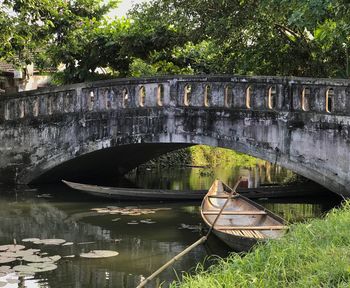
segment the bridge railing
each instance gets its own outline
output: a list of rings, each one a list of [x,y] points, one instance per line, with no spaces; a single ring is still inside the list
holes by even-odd
[[[280,77],[211,76],[190,76],[186,77],[168,77],[133,79],[120,79],[78,84],[23,92],[11,95],[3,96],[0,100],[0,122],[41,117],[50,117],[54,115],[77,112],[82,113],[105,112],[123,109],[147,108],[180,107],[184,108],[189,107],[201,109],[221,108],[225,109],[279,112],[282,111],[308,113],[312,112],[336,115],[350,115],[350,81],[338,79],[323,79]]]

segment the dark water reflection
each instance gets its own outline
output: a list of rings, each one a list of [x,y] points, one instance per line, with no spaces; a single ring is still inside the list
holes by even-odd
[[[106,259],[63,258],[58,263],[58,270],[35,274],[34,278],[22,279],[20,284],[9,284],[4,287],[135,287],[140,281],[141,277],[149,275],[167,261],[199,238],[199,232],[187,229],[180,229],[182,224],[198,226],[200,222],[199,203],[124,203],[106,202],[68,189],[63,186],[40,187],[37,192],[0,186],[0,245],[12,243],[14,237],[19,243],[22,238],[62,238],[68,241],[74,242],[74,246],[43,246],[43,250],[51,255],[58,254],[62,256],[75,255],[95,249],[119,251],[119,256]],[[267,173],[251,169],[217,170],[213,173],[204,173],[199,169],[165,169],[156,171],[150,170],[141,171],[136,175],[129,175],[129,179],[144,187],[158,188],[168,184],[172,188],[208,189],[213,178],[220,177],[231,185],[239,174],[245,174],[254,183],[281,182],[291,176],[291,172],[285,171],[265,177]],[[223,244],[213,237],[207,245],[199,246],[169,269],[164,272],[152,283],[146,287],[154,287],[163,282],[166,288],[169,281],[176,279],[174,268],[180,276],[181,271],[189,271],[209,255],[226,256],[228,252]],[[321,200],[310,203],[273,203],[263,202],[267,207],[292,221],[297,221],[320,216],[334,204],[329,200],[325,201]],[[140,216],[102,215],[90,209],[98,207],[112,206],[136,206],[146,208],[168,207],[170,210]],[[157,223],[132,225],[126,224],[133,220],[139,221],[143,219],[151,219]],[[40,198],[41,194],[50,194],[53,198]],[[86,244],[77,244],[83,242],[94,242]],[[335,197],[333,203],[338,203]],[[6,279],[0,277],[0,282]],[[38,247],[33,244],[29,247]]]
[[[244,176],[247,183],[245,183],[248,188],[256,188],[263,184],[284,183],[294,180],[296,176],[293,172],[276,165],[272,165],[266,161],[266,163],[253,167],[247,168],[236,166],[231,167],[227,166],[221,167],[217,167],[213,169],[203,168],[179,168],[177,169],[173,167],[167,168],[166,167],[150,168],[140,170],[136,169],[127,175],[127,179],[129,179],[131,183],[135,183],[137,186],[145,188],[157,188],[179,190],[199,190],[208,189],[215,179],[219,179],[233,187],[239,176]]]

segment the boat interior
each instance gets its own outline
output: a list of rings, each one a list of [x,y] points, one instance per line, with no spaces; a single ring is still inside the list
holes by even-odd
[[[213,229],[232,235],[243,237],[260,239],[273,238],[278,238],[284,234],[287,227],[284,224],[284,220],[258,204],[235,192],[234,192],[231,198],[222,212]],[[212,226],[220,211],[229,197],[232,189],[219,180],[216,180],[211,187],[202,204],[202,213],[203,219],[207,222],[208,226]]]

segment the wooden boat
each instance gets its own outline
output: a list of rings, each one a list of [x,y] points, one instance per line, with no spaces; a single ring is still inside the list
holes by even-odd
[[[62,180],[63,183],[74,189],[82,191],[92,195],[102,197],[119,200],[146,200],[150,201],[167,200],[196,200],[203,199],[207,191],[201,190],[191,190],[187,191],[179,190],[148,189],[128,188],[121,188],[100,186],[94,185],[84,184],[66,181]]]
[[[73,182],[63,180],[61,181],[73,189],[75,189],[96,196],[119,200],[202,200],[208,191],[206,190],[192,190],[184,191],[176,190],[154,189],[127,188],[111,187],[92,185]],[[324,188],[316,184],[312,185],[308,185],[300,186],[296,185],[272,187],[271,186],[255,188],[237,188],[238,192],[251,199],[268,198],[280,198],[303,197],[311,196],[317,194],[318,196],[323,195],[327,195]]]
[[[280,217],[251,200],[239,194],[234,192],[228,201],[232,189],[219,180],[215,180],[202,202],[201,209],[201,215],[205,223],[209,228],[214,224],[212,231],[216,236],[224,242],[231,248],[236,251],[247,251],[259,241],[264,241],[267,239],[273,239],[281,237],[285,232],[286,227],[284,224],[284,220]],[[228,200],[220,216],[218,216],[225,203]]]

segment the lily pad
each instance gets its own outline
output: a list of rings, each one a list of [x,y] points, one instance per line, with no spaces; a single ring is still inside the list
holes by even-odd
[[[33,242],[33,243],[37,244],[52,245],[60,245],[66,242],[66,240],[62,239],[41,239],[41,240]]]
[[[26,238],[21,240],[23,241],[21,242],[31,242],[40,241],[40,239],[38,238]]]
[[[93,244],[96,242],[80,242],[76,244],[81,245],[85,245],[89,244]]]
[[[21,282],[17,279],[11,278],[5,280],[10,284],[17,284]]]
[[[141,223],[149,224],[153,224],[157,222],[154,221],[146,220],[140,220]]]
[[[58,255],[56,255],[48,257],[52,262],[56,262],[59,261],[62,257]]]
[[[113,257],[119,255],[119,253],[115,251],[105,250],[93,250],[87,253],[82,253],[81,252],[80,257],[85,258],[104,258]]]
[[[5,273],[9,274],[9,273],[13,272],[13,271],[10,266],[0,266],[0,273]]]
[[[67,242],[63,244],[61,245],[63,246],[70,246],[74,244],[73,242]]]
[[[30,263],[36,265],[20,265],[13,267],[14,270],[18,272],[33,274],[34,273],[50,271],[57,269],[57,265],[56,265],[52,263]]]
[[[65,255],[67,256],[63,256],[63,258],[75,258],[75,255]]]
[[[41,263],[37,262],[39,263],[29,263],[28,266],[33,267],[40,269],[46,269],[46,267],[50,266],[54,263]]]
[[[0,264],[4,264],[9,263],[16,261],[16,258],[1,257],[0,255]]]
[[[34,272],[18,272],[16,273],[18,277],[34,277],[35,272],[34,274]]]
[[[0,251],[7,251],[12,252],[21,250],[25,249],[25,246],[21,245],[17,245],[11,244],[9,245],[1,245],[0,247]]]
[[[5,287],[7,284],[7,282],[1,281],[0,282],[0,287]]]
[[[62,256],[54,255],[56,256],[45,257],[41,257],[37,255],[30,255],[23,257],[23,260],[27,262],[55,262],[62,258],[60,257]]]
[[[27,250],[21,250],[13,252],[7,252],[9,251],[4,252],[0,252],[0,257],[15,258],[21,258],[25,256],[28,256],[33,255],[41,250],[37,249],[29,249]]]

